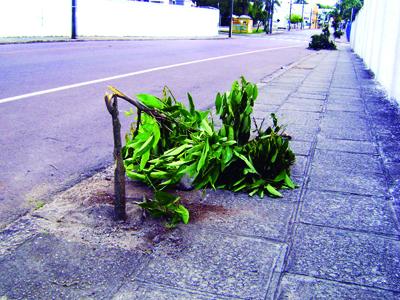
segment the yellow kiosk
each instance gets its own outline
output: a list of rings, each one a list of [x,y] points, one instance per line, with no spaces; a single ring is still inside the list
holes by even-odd
[[[253,21],[250,16],[244,15],[242,15],[238,17],[237,16],[233,16],[232,32],[235,33],[252,33],[253,25]]]

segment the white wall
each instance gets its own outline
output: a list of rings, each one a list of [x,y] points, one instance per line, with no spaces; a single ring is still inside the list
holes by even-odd
[[[0,0],[0,37],[38,36],[69,36],[71,33],[71,0]]]
[[[355,21],[352,25],[351,40],[351,45],[354,51],[364,60],[367,67],[373,71],[377,80],[384,86],[387,91],[389,96],[396,99],[400,104],[400,20],[399,16],[400,8],[400,0],[365,0],[364,6],[359,13]]]
[[[142,2],[121,0],[78,0],[79,4],[77,12],[78,24],[78,35],[87,36],[154,36],[158,37],[167,36],[213,36],[218,35],[219,10],[207,9],[175,5],[166,5]]]
[[[173,5],[169,5],[122,0],[77,0],[77,36],[112,36],[116,37],[127,36],[181,37],[186,36],[190,37],[195,36],[218,36],[219,10]],[[0,37],[37,36],[71,36],[71,0],[1,0],[0,19]]]

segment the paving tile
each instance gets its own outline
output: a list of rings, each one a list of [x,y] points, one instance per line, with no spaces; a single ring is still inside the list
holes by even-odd
[[[389,174],[392,178],[400,178],[400,163],[396,162],[387,162],[389,163],[385,163],[385,167],[387,170]]]
[[[276,111],[268,111],[256,109],[252,115],[252,118],[256,118],[254,119],[259,120],[257,123],[257,124],[261,124],[261,122],[263,119],[268,120],[270,119],[270,114]],[[252,122],[253,123],[253,119]],[[253,125],[255,124],[251,124]]]
[[[354,285],[346,284],[330,281],[318,279],[312,277],[292,274],[285,274],[282,280],[280,288],[276,298],[280,300],[287,299],[295,300],[314,299],[357,299],[380,300],[390,300],[399,299],[400,295],[399,293],[377,289]]]
[[[281,241],[285,240],[287,232],[289,228],[289,223],[300,195],[300,189],[284,191],[284,198],[271,198],[266,196],[262,199],[257,196],[251,197],[244,193],[235,193],[220,190],[214,191],[208,191],[206,197],[197,197],[191,201],[186,205],[191,213],[191,222],[195,227],[209,228],[217,231],[240,235],[262,237]]]
[[[316,149],[312,164],[314,166],[318,166],[324,168],[328,170],[343,171],[351,172],[370,173],[379,173],[383,174],[383,170],[380,164],[378,156],[368,154],[352,153],[343,152],[327,150],[322,150]]]
[[[296,104],[313,105],[317,105],[322,107],[324,103],[324,100],[314,99],[310,99],[294,97],[289,97],[285,104]]]
[[[342,86],[340,87],[331,87],[329,91],[329,95],[336,96],[348,96],[357,97],[361,97],[361,94],[360,89],[356,88],[356,89],[349,88],[345,88]],[[356,83],[357,85],[357,82]],[[334,83],[333,84],[334,86]]]
[[[304,198],[300,216],[300,220],[305,223],[326,226],[353,229],[391,235],[399,235],[399,229],[396,223],[394,213],[391,207],[391,201],[381,197],[362,196],[333,192],[307,191]]]
[[[308,182],[308,188],[321,191],[334,191],[352,193],[362,195],[383,196],[387,196],[386,180],[383,175],[364,173],[358,173],[328,170],[317,166],[313,166],[311,172]]]
[[[387,140],[385,141],[379,141],[378,143],[383,154],[384,161],[387,163],[400,163],[400,141],[398,140],[392,141],[394,140]]]
[[[287,98],[280,95],[275,95],[273,94],[267,97],[261,98],[258,102],[260,103],[272,105],[278,105],[278,106],[285,102],[286,99]]]
[[[373,140],[369,131],[367,128],[362,128],[361,126],[355,127],[354,127],[350,130],[345,130],[345,128],[339,127],[333,127],[333,124],[329,124],[327,125],[321,125],[321,129],[320,136],[324,138],[331,139],[343,140],[360,141],[367,141],[371,142]]]
[[[364,105],[364,102],[362,98],[349,96],[337,95],[329,95],[328,98],[327,102],[330,104],[347,105],[351,105],[360,106]]]
[[[295,154],[297,155],[301,155],[308,156],[310,152],[311,146],[311,142],[299,141],[290,141],[290,147]]]
[[[12,223],[7,227],[0,232],[0,260],[14,251],[21,245],[27,241],[38,235],[38,229],[37,225],[33,222],[31,218],[27,217],[23,217]]]
[[[317,132],[317,125],[313,126],[300,125],[294,124],[289,124],[286,129],[285,132],[287,134],[292,138],[291,141],[294,142],[312,142],[316,136]],[[282,122],[285,124],[283,121]]]
[[[254,109],[254,113],[256,113],[260,111],[269,114],[273,112],[275,112],[281,107],[278,105],[273,105],[261,103],[255,103]]]
[[[266,88],[271,91],[274,92],[284,93],[286,90],[287,95],[296,90],[297,88],[300,84],[300,82],[286,81],[279,81],[279,79],[267,83]]]
[[[303,103],[299,101],[298,103],[288,102],[287,102],[281,106],[281,109],[284,110],[307,111],[308,112],[321,112],[322,110],[323,105],[320,103],[312,103],[314,104],[307,103]]]
[[[354,104],[356,103],[351,104],[333,103],[329,103],[327,106],[327,110],[330,111],[334,111],[353,112],[364,112],[364,108],[362,104]]]
[[[230,298],[208,294],[194,293],[196,292],[173,289],[167,286],[163,286],[157,285],[153,283],[150,284],[137,281],[130,281],[121,288],[112,298],[114,300],[124,300],[128,299],[135,300],[144,300],[142,299],[151,300],[185,300],[189,299],[198,300],[217,300],[230,299],[234,300],[235,298],[228,297]]]
[[[316,80],[310,80],[308,77],[307,80],[301,83],[302,87],[309,87],[307,88],[314,87],[326,89],[329,89],[330,83],[330,81],[325,79],[326,80],[320,80],[322,81]]]
[[[327,111],[323,119],[322,118],[321,126],[334,127],[346,128],[348,130],[353,130],[353,128],[361,128],[365,129],[369,128],[367,119],[365,115],[358,113],[353,112],[331,111]]]
[[[322,96],[326,96],[328,92],[328,88],[324,88],[308,87],[301,87],[297,89],[297,92],[302,93],[313,94],[317,94]]]
[[[84,244],[74,243],[61,240],[50,235],[42,234],[20,246],[13,254],[6,257],[0,264],[0,295],[6,295],[11,299],[70,299],[93,298],[97,299],[110,297],[126,277],[138,269],[144,256],[138,252],[98,247],[94,248]]]
[[[378,154],[377,148],[373,142],[363,141],[344,140],[334,139],[330,139],[324,138],[322,135],[318,137],[318,141],[316,147],[317,149],[328,150],[359,153],[370,154]]]
[[[309,126],[295,125],[288,125],[287,130],[286,128],[286,133],[291,136],[293,141],[302,141],[309,142],[313,141],[316,135],[317,131],[317,129]]]
[[[297,156],[296,159],[295,164],[292,166],[291,173],[294,176],[304,176],[306,170],[307,158],[308,157],[302,156]]]
[[[178,288],[195,290],[225,296],[239,297],[249,299],[264,299],[272,276],[273,270],[277,265],[281,266],[283,255],[287,247],[278,243],[237,236],[220,235],[214,232],[200,231],[190,231],[182,230],[179,245],[173,246],[161,243],[159,247],[153,254],[153,258],[147,267],[143,269],[138,278],[147,282],[153,282]]]
[[[261,103],[270,104],[280,104],[284,102],[290,93],[290,88],[287,88],[286,91],[282,91],[282,89],[274,89],[267,86],[268,87],[261,88],[259,89],[259,93],[257,98],[257,102]]]
[[[398,292],[400,291],[400,241],[369,234],[352,232],[344,230],[340,230],[324,227],[319,227],[300,224],[297,229],[295,238],[293,244],[293,250],[290,255],[288,263],[287,272],[311,276],[323,279],[338,281],[391,290]]]
[[[391,142],[395,142],[399,143],[400,133],[400,122],[395,121],[394,120],[395,124],[391,125],[391,121],[390,118],[386,118],[385,120],[387,123],[382,122],[382,120],[379,121],[383,123],[373,123],[372,126],[373,130],[376,135],[378,140],[383,142],[384,143]]]
[[[277,113],[278,118],[284,123],[289,125],[294,124],[301,125],[318,124],[321,114],[319,114],[321,113],[290,110],[279,110]]]
[[[309,100],[313,99],[320,100],[324,101],[326,99],[326,95],[324,94],[316,94],[300,92],[296,92],[293,96],[293,97],[309,99]]]

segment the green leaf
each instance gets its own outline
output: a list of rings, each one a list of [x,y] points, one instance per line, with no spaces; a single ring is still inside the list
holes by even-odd
[[[182,152],[186,149],[191,147],[193,146],[189,144],[186,144],[182,145],[176,148],[173,148],[165,152],[164,151],[164,156],[174,156],[180,154]]]
[[[131,171],[126,170],[126,173],[128,177],[134,180],[144,181],[146,180],[146,176],[142,174],[141,174]]]
[[[255,100],[258,96],[258,89],[257,85],[254,85],[253,88],[253,99]]]
[[[139,169],[141,171],[143,170],[146,164],[149,159],[150,155],[150,151],[148,151],[144,153],[141,158]]]
[[[279,197],[283,197],[281,196],[283,195],[272,186],[273,185],[267,184],[266,188],[269,193],[274,196]]]
[[[145,151],[151,148],[152,145],[150,144],[153,140],[154,137],[152,136],[150,136],[142,145],[139,149],[134,151],[134,155],[135,157],[139,156]]]
[[[274,154],[271,159],[271,162],[274,163],[275,163],[278,153],[278,149],[277,148]]]
[[[161,179],[165,178],[169,176],[169,173],[165,171],[156,170],[158,171],[154,171],[149,174],[151,178],[157,179]]]
[[[156,97],[152,95],[148,94],[139,94],[135,97],[137,97],[141,103],[150,108],[152,108],[163,109],[165,106],[165,104]]]
[[[174,161],[170,163],[164,165],[167,167],[171,167],[173,168],[175,167],[179,167],[185,164],[187,164],[187,162],[182,160],[178,160],[180,161]]]
[[[198,162],[197,167],[197,172],[199,172],[204,166],[206,158],[208,153],[209,147],[208,140],[205,141],[205,146],[204,146],[202,154]]]
[[[243,155],[239,153],[235,150],[234,149],[234,154],[243,161],[245,162],[245,163],[249,168],[249,170],[251,173],[258,174],[257,170],[255,169],[253,165],[250,161],[249,159],[248,159]]]
[[[296,187],[292,180],[291,179],[286,173],[285,176],[286,174],[285,179],[285,183],[289,188],[294,189]]]
[[[153,133],[154,137],[153,148],[155,150],[157,148],[159,140],[160,140],[161,136],[160,128],[159,128],[158,124],[154,124],[156,125],[153,128]]]
[[[278,183],[279,182],[283,180],[285,180],[285,179],[287,175],[286,170],[282,170],[273,180],[273,181]]]
[[[188,95],[189,106],[190,110],[190,114],[193,115],[194,115],[195,110],[195,106],[193,100],[193,99],[190,93],[186,94]]]
[[[233,155],[233,150],[229,147],[225,147],[225,150],[223,154],[223,163],[226,164],[232,159]]]
[[[188,224],[189,220],[189,212],[186,207],[182,206],[184,205],[179,205],[178,207],[174,209],[175,212],[180,215],[181,218],[184,224]]]
[[[203,129],[207,132],[207,134],[211,136],[212,134],[213,136],[213,131],[208,122],[207,119],[203,119],[201,122],[201,125]]]
[[[222,98],[219,92],[216,96],[215,104],[216,108],[216,110],[217,114],[221,114],[222,102]]]
[[[181,197],[178,197],[169,193],[161,191],[156,191],[155,193],[155,197],[158,202],[165,204],[169,204],[177,202],[180,198]]]
[[[228,126],[228,139],[230,140],[234,140],[235,138],[234,134],[234,130],[232,126]]]
[[[249,193],[249,196],[253,197],[258,191],[258,189],[255,189]]]

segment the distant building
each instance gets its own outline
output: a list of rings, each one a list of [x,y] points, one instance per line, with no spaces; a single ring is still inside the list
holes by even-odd
[[[318,6],[314,4],[309,3],[308,4],[306,0],[304,6],[304,12],[303,9],[303,4],[301,4],[301,1],[289,0],[282,0],[280,6],[276,6],[273,18],[274,29],[287,29],[289,25],[289,19],[290,9],[292,15],[296,14],[301,16],[303,11],[304,28],[308,29],[309,28],[318,28]]]

